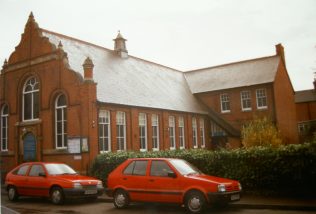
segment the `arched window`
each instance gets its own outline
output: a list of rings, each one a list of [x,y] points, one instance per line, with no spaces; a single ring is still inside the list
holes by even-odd
[[[56,147],[57,149],[66,148],[67,146],[67,104],[65,95],[61,94],[56,98],[55,105],[55,137]]]
[[[23,119],[24,121],[38,119],[39,117],[39,83],[35,77],[30,77],[26,82],[23,89]]]
[[[1,110],[1,151],[7,151],[8,149],[8,118],[9,114],[8,105],[4,105]]]

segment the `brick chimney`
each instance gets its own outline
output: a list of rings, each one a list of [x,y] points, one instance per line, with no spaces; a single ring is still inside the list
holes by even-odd
[[[275,46],[276,48],[276,55],[280,56],[284,64],[284,66],[286,66],[285,61],[285,59],[284,48],[281,43],[280,43]]]
[[[85,60],[83,66],[82,64],[84,71],[84,80],[94,81],[93,80],[93,69],[94,65],[92,61],[88,56]]]
[[[121,35],[120,31],[118,31],[118,34],[116,38],[114,39],[113,39],[115,43],[114,44],[114,50],[116,54],[122,58],[127,58],[128,56],[128,52],[126,48],[126,43],[124,42],[128,41]]]
[[[316,72],[314,72],[314,83],[313,81],[314,85],[314,89],[316,92]]]

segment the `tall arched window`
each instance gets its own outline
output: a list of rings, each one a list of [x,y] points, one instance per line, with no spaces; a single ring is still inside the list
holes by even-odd
[[[8,149],[8,118],[9,114],[8,105],[4,105],[1,110],[1,151],[7,151]]]
[[[66,148],[67,146],[67,104],[65,95],[61,94],[56,98],[55,105],[55,137],[56,147],[57,149]]]
[[[35,77],[30,77],[26,82],[23,89],[23,119],[24,121],[38,119],[39,117],[39,83]]]

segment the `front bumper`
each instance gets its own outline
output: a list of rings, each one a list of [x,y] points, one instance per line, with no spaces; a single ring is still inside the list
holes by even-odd
[[[227,203],[232,202],[239,201],[241,197],[241,191],[235,191],[233,192],[225,192],[221,193],[219,192],[213,193],[215,192],[209,192],[208,194],[208,198],[210,203]]]
[[[104,192],[104,188],[98,188],[94,190],[76,189],[71,188],[69,189],[64,189],[64,194],[67,199],[80,198],[88,198],[101,196]]]

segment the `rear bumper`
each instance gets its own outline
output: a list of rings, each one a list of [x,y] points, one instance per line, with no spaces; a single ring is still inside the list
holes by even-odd
[[[235,191],[233,192],[225,192],[221,193],[217,192],[216,193],[210,192],[208,194],[208,198],[210,203],[227,203],[232,202],[239,201],[241,197],[241,192],[239,191]]]
[[[104,192],[104,188],[99,188],[95,190],[97,191],[92,191],[81,189],[74,189],[70,188],[72,189],[63,189],[65,197],[68,199],[79,198],[88,198],[101,196]]]

